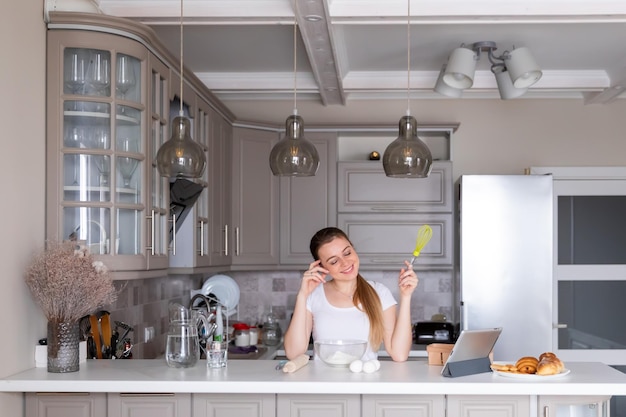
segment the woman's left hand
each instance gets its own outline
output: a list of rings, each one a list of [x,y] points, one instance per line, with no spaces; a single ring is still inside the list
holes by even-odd
[[[398,284],[401,295],[408,295],[412,294],[417,286],[419,280],[411,264],[407,261],[405,261],[406,268],[402,268],[399,275]]]

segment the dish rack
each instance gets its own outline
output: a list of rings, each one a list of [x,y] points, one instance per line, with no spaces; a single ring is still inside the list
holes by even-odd
[[[215,335],[221,332],[221,339],[227,344],[230,342],[228,328],[229,330],[229,318],[233,315],[238,313],[237,308],[228,310],[226,306],[216,297],[211,294],[207,295],[201,293],[201,291],[192,291],[192,297],[189,304],[189,309],[204,310],[210,327],[209,329],[204,329],[205,335],[203,338],[205,343],[210,338],[214,338]],[[197,300],[201,300],[200,305],[195,305]],[[202,306],[202,302],[204,302],[204,306]]]

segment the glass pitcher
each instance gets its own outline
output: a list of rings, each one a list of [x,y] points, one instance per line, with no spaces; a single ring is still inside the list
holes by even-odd
[[[165,357],[167,365],[174,368],[186,368],[195,366],[200,358],[200,340],[198,332],[198,327],[208,328],[208,323],[207,319],[200,311],[187,308],[178,304],[171,304],[169,308],[170,323],[167,337]]]

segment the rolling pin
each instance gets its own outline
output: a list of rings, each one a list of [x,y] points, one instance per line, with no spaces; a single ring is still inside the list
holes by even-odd
[[[294,372],[298,370],[307,364],[309,360],[309,356],[307,354],[303,354],[290,361],[289,361],[283,366],[282,371],[286,373],[290,373]]]

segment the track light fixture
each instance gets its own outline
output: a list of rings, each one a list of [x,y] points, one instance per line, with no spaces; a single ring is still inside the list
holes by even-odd
[[[542,77],[542,72],[533,57],[529,49],[525,47],[515,48],[511,52],[505,51],[500,55],[495,55],[494,51],[498,48],[496,43],[491,41],[475,42],[470,48],[464,45],[452,51],[446,64],[440,72],[435,91],[451,97],[459,97],[462,90],[469,88],[473,85],[476,65],[485,52],[491,64],[491,70],[495,77],[499,92],[502,99],[510,99],[523,95],[529,87],[536,83]]]

